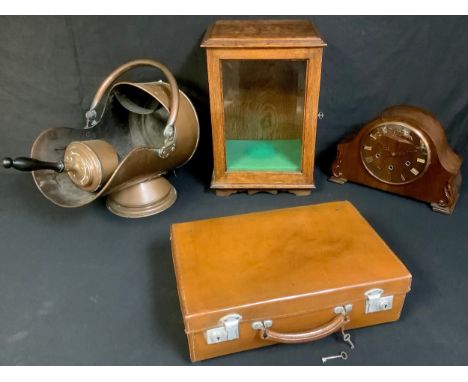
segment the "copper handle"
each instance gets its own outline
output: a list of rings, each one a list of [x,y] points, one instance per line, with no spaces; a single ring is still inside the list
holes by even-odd
[[[87,119],[88,121],[87,126],[88,128],[93,126],[97,123],[96,119],[97,115],[96,109],[107,92],[108,90],[116,80],[126,72],[137,67],[147,66],[154,67],[161,70],[169,82],[171,93],[170,113],[168,118],[167,125],[174,126],[179,108],[179,92],[177,83],[175,78],[167,67],[157,61],[150,59],[138,59],[129,62],[115,69],[103,82],[98,89],[92,102],[90,109],[86,114]],[[89,124],[89,120],[93,120],[93,123]]]
[[[345,314],[340,314],[324,325],[309,331],[292,333],[284,333],[276,332],[264,327],[260,328],[260,337],[262,340],[282,343],[303,343],[317,340],[325,337],[335,332],[346,325],[349,321],[349,318]]]

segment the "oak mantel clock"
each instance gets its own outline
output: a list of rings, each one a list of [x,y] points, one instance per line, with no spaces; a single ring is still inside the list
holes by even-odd
[[[314,187],[313,176],[315,141],[322,55],[325,44],[313,24],[304,20],[225,20],[214,23],[205,34],[202,45],[207,50],[207,59],[213,139],[214,169],[211,186],[218,195],[226,195],[243,190],[252,193],[263,190],[275,193],[279,190],[286,190],[299,195],[308,195]]]
[[[346,138],[338,145],[336,158],[332,166],[332,176],[329,180],[339,183],[350,181],[409,197],[430,203],[434,211],[451,214],[457,201],[461,180],[460,170],[462,159],[450,148],[442,125],[428,112],[416,107],[402,105],[389,108],[382,112],[381,116],[367,123],[358,133]]]

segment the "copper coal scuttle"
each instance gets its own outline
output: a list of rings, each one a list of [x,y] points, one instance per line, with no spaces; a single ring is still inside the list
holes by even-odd
[[[32,145],[31,157],[4,158],[3,167],[12,167],[24,171],[31,171],[36,185],[45,197],[57,205],[70,208],[83,206],[102,196],[107,196],[107,207],[112,213],[129,218],[143,217],[158,213],[170,207],[177,198],[176,189],[162,176],[169,170],[182,166],[191,158],[197,147],[199,136],[199,126],[196,112],[188,97],[179,89],[172,73],[162,64],[154,60],[142,59],[129,62],[119,67],[106,78],[99,88],[86,115],[86,125],[83,129],[65,128],[50,128],[41,133]],[[127,70],[142,66],[148,66],[160,69],[167,79],[168,83],[162,81],[145,83],[118,81]]]

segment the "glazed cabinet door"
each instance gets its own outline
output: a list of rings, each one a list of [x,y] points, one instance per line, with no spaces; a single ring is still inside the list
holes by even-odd
[[[214,170],[213,187],[241,187],[266,188],[280,185],[291,188],[313,188],[313,166],[315,150],[315,138],[322,52],[322,49],[307,49],[208,49],[208,56],[211,111],[213,132]]]
[[[226,172],[247,171],[302,172],[302,145],[304,113],[305,87],[307,61],[303,60],[222,60],[223,96],[224,127],[226,166]]]

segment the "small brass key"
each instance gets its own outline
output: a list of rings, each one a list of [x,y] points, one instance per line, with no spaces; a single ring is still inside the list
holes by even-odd
[[[351,335],[349,333],[345,333],[344,329],[342,326],[341,331],[342,337],[344,342],[346,342],[350,347],[352,351],[355,347],[351,339]]]
[[[322,363],[324,364],[328,361],[332,359],[336,359],[341,358],[343,360],[347,360],[348,358],[348,356],[346,352],[342,351],[339,355],[324,357],[322,357]]]

